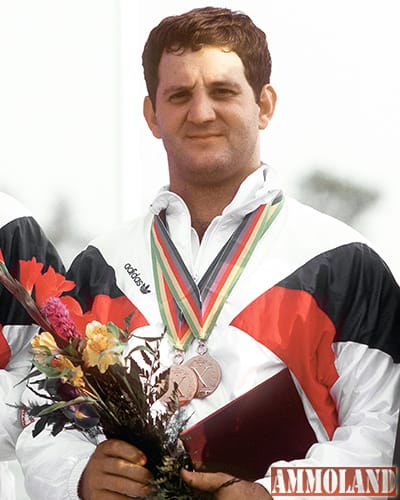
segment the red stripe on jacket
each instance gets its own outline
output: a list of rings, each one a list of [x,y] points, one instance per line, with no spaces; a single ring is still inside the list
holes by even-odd
[[[319,307],[312,295],[308,292],[275,286],[256,299],[237,316],[231,324],[248,334],[278,356],[287,366],[296,378],[331,439],[338,424],[338,418],[335,403],[330,393],[331,388],[338,378],[338,374],[335,367],[332,346],[336,331],[332,321]]]

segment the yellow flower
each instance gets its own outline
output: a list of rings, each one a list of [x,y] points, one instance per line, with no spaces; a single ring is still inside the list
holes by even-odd
[[[43,332],[36,335],[31,341],[32,349],[34,356],[35,360],[42,364],[45,364],[46,360],[50,356],[55,356],[60,352],[55,340],[52,334],[48,332]]]
[[[59,352],[59,350],[55,340],[52,334],[48,332],[43,332],[39,334],[38,334],[32,339],[31,344],[34,350],[35,349],[40,349],[43,347],[47,347],[50,351],[50,352],[54,354]]]
[[[84,387],[83,372],[80,366],[75,366],[66,356],[62,355],[60,350],[52,334],[48,332],[42,332],[34,337],[31,342],[34,358],[41,366],[40,370],[42,370],[51,377],[60,377],[63,383],[67,382],[76,387]],[[48,374],[50,370],[51,375]]]
[[[98,366],[97,367],[101,373],[105,373],[109,366],[114,364],[120,362],[120,352],[122,351],[122,347],[115,352],[114,348],[120,346],[119,339],[109,332],[106,326],[97,321],[93,321],[86,326],[86,334],[87,342],[83,352],[83,359],[86,365],[90,367]]]
[[[60,374],[64,374],[60,378],[63,383],[69,383],[76,387],[81,387],[85,386],[83,378],[83,372],[80,366],[76,366],[66,357],[62,355],[53,358],[51,362],[51,367],[60,371]]]

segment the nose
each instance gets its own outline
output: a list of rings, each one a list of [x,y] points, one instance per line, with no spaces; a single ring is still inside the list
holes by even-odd
[[[198,125],[204,123],[209,122],[214,120],[216,115],[211,97],[205,92],[196,92],[192,97],[187,115],[187,120],[193,123]]]

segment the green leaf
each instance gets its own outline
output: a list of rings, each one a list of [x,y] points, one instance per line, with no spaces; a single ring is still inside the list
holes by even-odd
[[[58,369],[47,366],[41,364],[35,360],[32,363],[38,370],[49,378],[60,378],[66,374],[66,370],[61,371]]]
[[[82,396],[80,396],[72,400],[58,402],[50,405],[46,405],[46,407],[37,414],[40,417],[50,414],[56,411],[74,404],[83,403],[90,403],[95,404],[95,401],[93,399]]]
[[[35,437],[45,428],[47,421],[47,419],[45,418],[40,418],[36,423],[32,432],[33,437]]]
[[[67,419],[60,416],[60,418],[56,420],[53,424],[53,427],[51,433],[51,435],[55,436],[61,432],[64,428],[67,422]]]
[[[153,356],[156,354],[154,350],[151,347],[143,345],[138,345],[131,349],[127,355],[126,356],[125,355],[126,359],[130,358],[133,353],[139,351],[145,351],[149,353]]]
[[[64,351],[70,358],[72,362],[72,360],[80,361],[81,359],[80,353],[82,349],[81,348],[82,344],[87,342],[83,339],[79,338],[74,338],[70,343],[65,346]]]
[[[16,386],[24,382],[25,382],[31,378],[41,375],[42,372],[39,370],[33,370],[25,377],[16,384]]]
[[[125,336],[125,334],[123,330],[122,330],[116,325],[112,322],[108,322],[106,325],[108,331],[113,334],[116,338],[120,339],[120,338]]]

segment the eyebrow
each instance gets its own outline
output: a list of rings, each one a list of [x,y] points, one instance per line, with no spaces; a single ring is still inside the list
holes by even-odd
[[[227,79],[228,80],[218,80],[214,82],[212,82],[210,86],[211,88],[228,87],[234,90],[239,90],[241,89],[241,85],[231,80]]]
[[[234,90],[239,91],[242,87],[237,83],[227,79],[228,80],[217,80],[212,82],[209,86],[211,89],[215,88],[228,87]],[[168,87],[164,89],[162,95],[164,96],[169,95],[176,92],[180,92],[194,89],[195,85],[173,85]]]
[[[177,85],[175,86],[170,86],[164,89],[162,93],[163,97],[164,96],[177,92],[180,92],[190,90],[194,88],[194,86]]]

